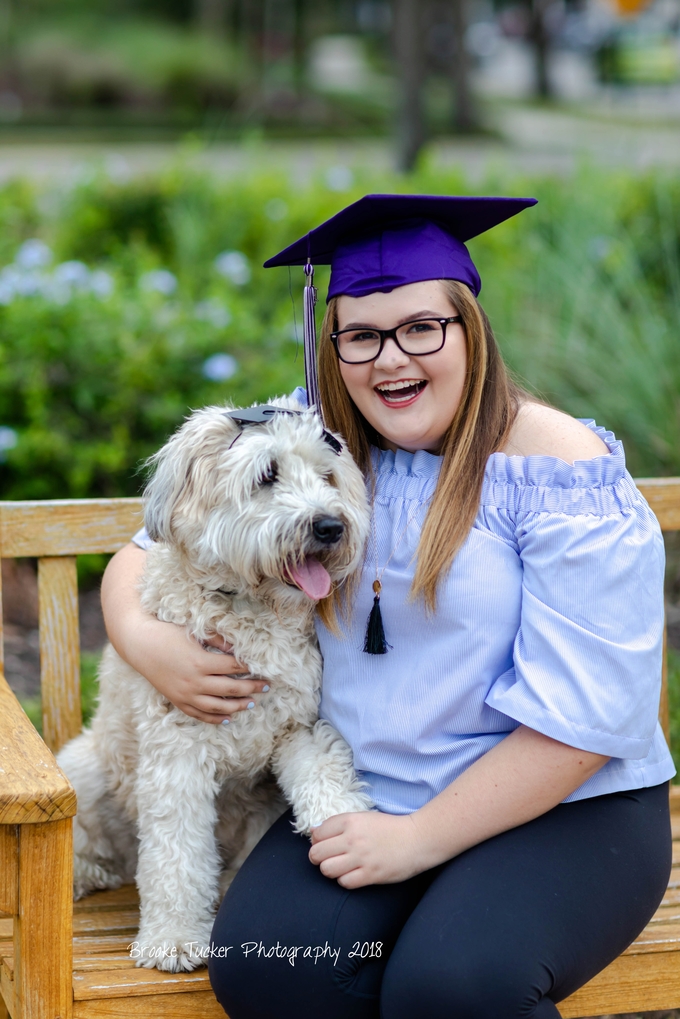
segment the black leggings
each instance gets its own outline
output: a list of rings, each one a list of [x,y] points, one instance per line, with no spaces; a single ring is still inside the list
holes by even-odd
[[[561,805],[533,821],[481,843],[447,863],[403,883],[345,890],[308,861],[309,840],[292,833],[289,813],[280,819],[261,840],[238,874],[219,911],[214,928],[210,978],[218,999],[232,1019],[295,1019],[312,1014],[322,1019],[505,1019],[558,1019],[556,1004],[585,983],[627,947],[650,920],[666,889],[672,859],[667,783],[652,788],[611,794]]]

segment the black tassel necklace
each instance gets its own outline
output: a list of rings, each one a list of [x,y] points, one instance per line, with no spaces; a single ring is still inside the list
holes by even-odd
[[[372,585],[374,600],[368,619],[363,651],[368,654],[377,655],[385,654],[393,647],[386,640],[380,604],[380,597],[382,590],[382,578],[391,560],[400,546],[415,515],[416,509],[411,512],[401,533],[384,566],[380,570],[378,564],[378,548],[374,509],[372,515],[372,533],[375,556],[375,579]]]

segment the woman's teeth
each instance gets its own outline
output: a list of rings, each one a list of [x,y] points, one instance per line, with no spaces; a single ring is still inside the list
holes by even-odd
[[[393,403],[402,402],[409,400],[423,389],[427,384],[425,380],[417,381],[402,381],[391,383],[384,383],[375,387],[379,394],[386,400]]]

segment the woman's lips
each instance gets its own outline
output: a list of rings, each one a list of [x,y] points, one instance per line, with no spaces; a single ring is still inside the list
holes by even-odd
[[[397,390],[387,391],[382,391],[375,386],[374,390],[385,406],[394,407],[404,407],[409,406],[415,402],[422,393],[428,384],[424,379],[412,385]]]

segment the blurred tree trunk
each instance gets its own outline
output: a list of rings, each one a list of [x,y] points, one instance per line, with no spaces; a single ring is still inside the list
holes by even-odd
[[[221,34],[225,33],[230,13],[231,0],[196,0],[195,17],[199,27],[207,33],[215,34]]]
[[[469,133],[479,129],[479,123],[470,81],[472,65],[465,43],[465,38],[467,27],[467,9],[466,0],[451,0],[451,11],[453,34],[453,50],[451,64],[451,75],[454,95],[453,97],[454,107],[453,126],[455,131],[462,133]]]
[[[550,44],[550,37],[546,15],[551,0],[531,0],[530,7],[530,22],[529,37],[534,49],[534,56],[536,91],[539,97],[546,99],[552,97],[552,89],[549,74]]]
[[[256,91],[261,87],[263,76],[263,51],[265,14],[264,7],[264,0],[234,0],[235,4],[234,22],[237,27],[236,42],[246,51],[251,69]],[[260,97],[255,94],[251,98],[257,103]]]
[[[305,0],[292,0],[292,52],[293,80],[295,91],[299,95],[303,92],[305,83],[305,70],[306,42],[305,21],[306,5]]]
[[[422,0],[393,0],[393,49],[399,92],[398,99],[396,133],[398,168],[405,172],[412,170],[425,139],[425,130],[423,104],[424,53],[423,26],[421,20]]]
[[[0,0],[0,58],[5,66],[4,69],[6,71],[14,55],[14,5],[13,0]]]

